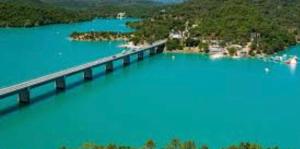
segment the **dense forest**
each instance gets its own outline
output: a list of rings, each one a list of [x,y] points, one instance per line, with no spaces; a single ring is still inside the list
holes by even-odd
[[[131,40],[137,43],[146,41],[151,43],[156,40],[169,37],[170,31],[181,34],[183,38],[182,40],[175,39],[169,41],[170,50],[175,49],[181,49],[186,46],[200,46],[208,47],[201,42],[215,40],[219,41],[221,46],[225,46],[231,44],[238,44],[244,46],[251,41],[251,49],[257,53],[263,53],[270,54],[282,50],[288,46],[295,44],[295,36],[299,33],[300,23],[300,0],[291,0],[287,1],[279,0],[211,0],[189,0],[182,4],[166,7],[161,13],[141,22],[129,23],[130,26],[136,29],[135,35]]]
[[[79,149],[154,149],[158,148],[153,140],[148,140],[144,145],[143,147],[135,148],[136,147],[127,146],[121,145],[123,146],[118,146],[114,144],[106,145],[108,146],[99,145],[91,143],[87,143],[78,148]],[[164,147],[159,147],[162,149],[209,149],[209,146],[205,145],[197,146],[197,144],[193,141],[188,141],[182,142],[178,139],[175,139],[171,140],[169,144],[168,144]],[[261,145],[253,143],[241,143],[237,145],[233,145],[226,147],[221,148],[224,149],[278,149],[280,148],[276,146],[274,147],[262,147]],[[69,148],[64,146],[59,149],[71,149]]]
[[[44,25],[50,24],[65,23],[80,22],[78,21],[90,20],[97,17],[115,17],[118,12],[126,12],[127,16],[132,17],[136,17],[143,18],[148,17],[154,14],[161,7],[159,2],[155,2],[147,0],[125,0],[129,2],[117,0],[110,1],[106,0],[102,0],[96,1],[97,0],[86,1],[78,0],[80,1],[68,0],[59,1],[57,0],[0,0],[0,27],[28,27]]]
[[[161,39],[169,38],[167,46],[169,50],[179,50],[185,47],[199,47],[202,51],[206,51],[211,41],[215,41],[219,46],[224,47],[235,44],[245,47],[251,44],[251,54],[272,54],[296,43],[297,37],[299,40],[300,18],[300,0],[187,0],[182,3],[178,3],[171,5],[162,5],[161,3],[150,0],[126,0],[126,2],[118,0],[93,0],[89,1],[79,0],[65,0],[61,1],[55,0],[0,0],[0,26],[5,27],[27,27],[58,23],[69,23],[87,20],[97,17],[115,17],[118,12],[126,12],[127,16],[134,17],[145,18],[141,21],[128,23],[128,25],[136,30],[130,40],[137,44],[142,43],[149,43]],[[170,39],[170,33],[175,34],[179,34],[182,38]]]
[[[67,10],[60,8],[50,6],[45,8],[46,7],[41,7],[26,5],[21,5],[10,3],[0,3],[0,26],[3,27],[27,27],[44,25],[48,24],[65,23],[69,23],[81,21],[88,20],[92,18],[92,15],[87,13],[83,11],[79,11]]]

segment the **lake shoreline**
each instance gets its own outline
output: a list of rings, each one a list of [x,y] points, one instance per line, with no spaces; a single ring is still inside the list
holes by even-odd
[[[212,60],[204,54],[171,54],[162,54],[149,58],[145,56],[145,60],[138,62],[134,60],[138,57],[131,57],[132,62],[130,66],[123,69],[117,69],[112,73],[103,77],[99,77],[105,66],[94,70],[95,77],[93,81],[83,81],[83,76],[79,74],[67,80],[69,91],[51,95],[41,96],[37,92],[46,93],[54,88],[54,84],[35,90],[32,95],[36,100],[29,106],[19,107],[15,99],[1,101],[0,108],[17,106],[14,110],[10,109],[2,113],[0,132],[0,148],[19,149],[52,149],[65,145],[69,147],[76,147],[85,142],[94,142],[100,145],[112,143],[141,147],[146,139],[153,138],[158,145],[166,145],[171,138],[180,138],[184,141],[190,138],[201,144],[207,144],[211,148],[219,148],[243,141],[249,141],[266,146],[277,145],[284,148],[297,148],[300,144],[295,138],[300,137],[299,126],[300,122],[298,117],[300,103],[299,86],[300,70],[285,65],[266,62],[254,59],[236,60],[229,58],[218,60]],[[78,65],[121,52],[125,49],[118,46],[127,42],[83,42],[72,41],[65,39],[74,31],[99,30],[121,32],[129,32],[133,31],[124,24],[130,20],[104,20],[64,25],[46,26],[36,28],[16,29],[0,29],[0,36],[6,38],[0,38],[2,51],[1,58],[1,86],[11,85]],[[298,46],[290,50],[286,50],[277,54],[299,55],[300,47]],[[122,58],[119,63],[115,63],[115,67],[122,66]],[[77,85],[77,80],[82,80],[82,85]],[[255,110],[244,110],[249,106]]]
[[[218,45],[208,45],[207,49],[196,47],[184,47],[180,50],[177,49],[173,50],[169,50],[167,46],[163,53],[171,53],[192,54],[207,54],[213,59],[218,59],[227,57],[236,59],[245,58],[252,58],[265,59],[268,57],[273,56],[277,53],[269,54],[261,53],[259,54],[251,51],[251,42],[248,42],[246,46],[236,45],[229,45],[223,48]],[[141,48],[145,46],[149,45],[149,43],[138,44],[131,41],[129,40],[133,38],[133,33],[111,32],[98,32],[93,31],[89,32],[73,32],[70,36],[71,40],[76,41],[85,41],[89,42],[106,41],[124,41],[127,43],[120,45],[121,48],[132,49]],[[290,61],[295,60],[297,61],[299,59],[297,57],[293,58],[285,59],[282,57],[276,57],[272,59],[278,59],[274,61],[279,61],[283,63],[290,63]],[[210,49],[217,49],[217,51],[211,52]],[[235,51],[230,51],[230,50],[234,50]]]

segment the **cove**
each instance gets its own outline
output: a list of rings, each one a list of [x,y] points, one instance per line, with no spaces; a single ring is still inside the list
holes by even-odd
[[[201,144],[207,144],[211,147],[217,148],[242,141],[248,141],[260,143],[267,146],[272,145],[277,145],[284,148],[298,148],[300,144],[300,123],[299,116],[300,96],[299,92],[300,74],[299,69],[291,68],[286,65],[262,61],[255,59],[242,59],[238,60],[230,59],[211,60],[207,56],[190,54],[162,54],[139,62],[135,62],[123,69],[119,69],[108,75],[99,75],[94,81],[82,83],[63,93],[43,97],[29,106],[7,110],[7,107],[14,106],[17,102],[13,96],[12,99],[0,101],[0,149],[49,149],[58,148],[63,145],[76,147],[85,142],[93,142],[102,144],[113,143],[131,145],[139,147],[149,138],[153,139],[160,145],[165,145],[171,138],[192,139]],[[30,79],[122,51],[118,46],[123,41],[105,42],[72,42],[67,39],[68,35],[73,31],[103,30],[108,31],[132,31],[125,26],[125,22],[130,20],[99,19],[95,21],[64,25],[55,25],[26,29],[0,29],[1,64],[0,85],[2,87]],[[33,91],[36,95],[47,92],[54,87],[50,85]],[[289,48],[288,53],[299,55],[300,46]],[[75,76],[67,82],[76,82],[80,76]],[[264,71],[265,67],[271,68],[269,74]]]

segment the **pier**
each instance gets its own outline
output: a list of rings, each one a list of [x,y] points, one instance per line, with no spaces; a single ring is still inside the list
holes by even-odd
[[[93,80],[93,69],[100,66],[105,66],[105,72],[109,73],[114,70],[114,62],[119,61],[123,61],[123,66],[127,66],[130,64],[131,56],[137,55],[138,62],[139,61],[143,60],[146,52],[149,51],[149,55],[152,56],[159,53],[162,53],[165,47],[166,40],[162,40],[154,43],[146,47],[138,49],[133,49],[123,53],[119,53],[111,56],[106,57],[87,63],[67,69],[54,73],[34,79],[18,84],[4,88],[0,89],[0,100],[4,99],[9,96],[17,95],[18,93],[19,103],[29,104],[31,99],[30,94],[30,90],[37,87],[50,83],[55,83],[56,90],[61,91],[66,89],[66,78],[75,74],[82,73],[84,80]]]

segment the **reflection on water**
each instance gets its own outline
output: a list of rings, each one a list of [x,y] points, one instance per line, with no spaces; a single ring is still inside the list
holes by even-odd
[[[297,64],[290,64],[289,67],[291,74],[294,75],[295,73],[297,68]]]

